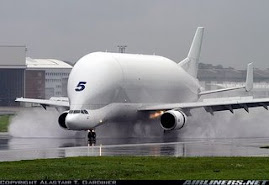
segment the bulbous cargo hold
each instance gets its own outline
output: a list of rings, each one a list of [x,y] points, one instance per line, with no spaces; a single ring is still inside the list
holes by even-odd
[[[181,102],[190,101],[196,101],[198,89],[200,87],[197,78],[196,80],[173,61],[164,57],[159,56],[111,53],[95,52],[81,58],[75,65],[70,74],[68,84],[68,95],[70,102],[70,109],[88,109],[92,110],[101,108],[112,103],[172,103],[176,100]]]

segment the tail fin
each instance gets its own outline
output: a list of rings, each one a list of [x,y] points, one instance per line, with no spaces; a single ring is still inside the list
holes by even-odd
[[[198,27],[197,29],[193,40],[187,57],[178,64],[179,65],[186,71],[191,75],[196,78],[197,76],[198,65],[198,61],[200,56],[201,49],[203,37],[204,28],[202,27]]]

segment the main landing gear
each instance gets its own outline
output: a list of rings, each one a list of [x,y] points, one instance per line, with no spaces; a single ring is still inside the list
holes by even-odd
[[[90,145],[94,145],[96,142],[96,134],[94,130],[95,129],[91,129],[89,130],[88,131],[88,141]]]

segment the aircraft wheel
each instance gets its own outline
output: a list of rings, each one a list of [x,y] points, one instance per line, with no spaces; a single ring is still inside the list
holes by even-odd
[[[96,139],[96,134],[94,130],[89,130],[88,133],[88,140],[91,141],[95,141]]]

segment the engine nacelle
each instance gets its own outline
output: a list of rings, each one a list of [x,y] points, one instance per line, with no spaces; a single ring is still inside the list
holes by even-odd
[[[61,127],[65,129],[69,129],[68,128],[66,124],[66,116],[67,116],[69,111],[67,111],[63,112],[60,116],[59,115],[58,122],[60,126]]]
[[[183,128],[184,125],[187,121],[187,116],[182,111],[178,110],[177,111],[173,110],[168,110],[170,111],[167,111],[163,114],[162,115],[160,119],[161,123],[161,127],[165,130],[174,130]]]

